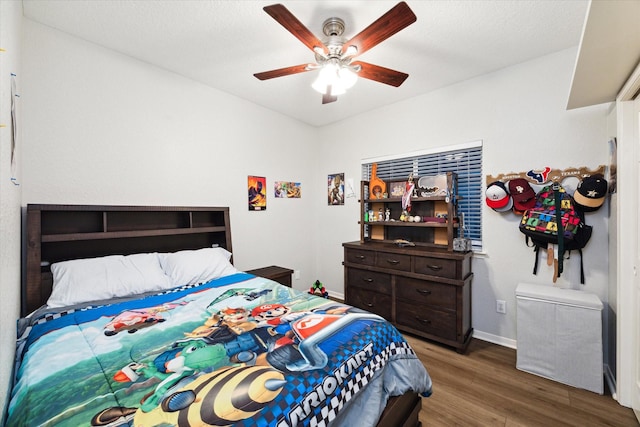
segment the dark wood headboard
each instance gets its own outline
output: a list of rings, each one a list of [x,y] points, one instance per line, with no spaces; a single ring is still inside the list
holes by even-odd
[[[120,206],[86,205],[56,205],[28,204],[26,219],[26,276],[23,281],[21,315],[26,315],[46,303],[51,291],[53,279],[50,269],[51,264],[62,261],[119,254],[124,255],[149,252],[172,252],[188,249],[198,249],[217,245],[232,252],[229,207]]]

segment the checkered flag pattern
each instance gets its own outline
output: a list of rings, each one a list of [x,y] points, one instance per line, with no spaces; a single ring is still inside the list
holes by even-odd
[[[338,414],[385,366],[391,360],[398,357],[415,357],[414,351],[395,328],[388,323],[375,321],[369,323],[360,333],[350,336],[349,340],[328,354],[329,362],[326,369],[291,374],[286,376],[288,383],[280,395],[269,408],[264,410],[258,419],[244,420],[247,426],[262,426],[267,425],[281,427],[299,425],[314,427],[326,427],[336,418]],[[310,402],[320,402],[315,408]]]
[[[371,360],[369,364],[365,365],[361,371],[356,373],[344,386],[340,391],[339,395],[332,398],[327,406],[322,407],[320,414],[310,419],[310,427],[325,427],[336,418],[338,412],[362,389],[366,386],[376,373],[382,369],[388,361],[398,355],[415,355],[413,349],[405,342],[391,342],[380,354],[376,354]]]

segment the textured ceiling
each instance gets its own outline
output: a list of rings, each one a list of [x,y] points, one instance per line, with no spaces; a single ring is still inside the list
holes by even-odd
[[[261,9],[274,1],[147,0],[23,0],[25,17],[46,25],[192,79],[315,126],[320,126],[422,94],[515,64],[571,47],[578,46],[588,5],[587,0],[529,0],[406,1],[418,18],[416,22],[360,56],[360,60],[407,73],[410,77],[398,88],[362,79],[335,103],[321,105],[321,96],[310,87],[317,72],[309,72],[263,81],[256,80],[255,73],[314,61],[313,53]],[[345,38],[352,37],[394,6],[396,1],[291,1],[282,2],[308,29],[322,39],[322,22],[333,15],[345,20]]]

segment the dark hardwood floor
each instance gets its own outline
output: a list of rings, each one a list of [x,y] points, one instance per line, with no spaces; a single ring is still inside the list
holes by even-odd
[[[639,426],[632,410],[618,404],[607,391],[602,395],[569,386],[533,375],[516,369],[516,350],[473,339],[465,356],[450,349],[405,334],[405,336],[427,368],[433,380],[433,396],[423,399],[420,419],[423,427],[440,426]]]

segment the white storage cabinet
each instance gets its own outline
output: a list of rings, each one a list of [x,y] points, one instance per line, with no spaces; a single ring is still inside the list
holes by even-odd
[[[517,368],[521,370],[554,380],[565,384],[603,394],[602,302],[596,295],[577,290],[561,289],[550,285],[546,286],[521,283],[516,287],[517,315]]]

